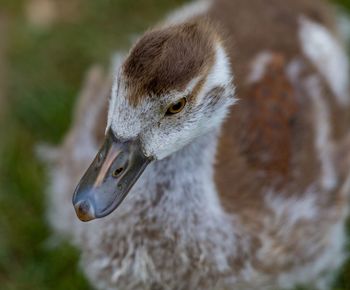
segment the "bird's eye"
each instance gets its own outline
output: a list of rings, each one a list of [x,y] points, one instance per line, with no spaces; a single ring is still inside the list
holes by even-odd
[[[166,115],[173,115],[178,113],[182,111],[185,106],[187,101],[185,97],[183,98],[182,98],[176,102],[170,105],[167,110],[166,113]]]

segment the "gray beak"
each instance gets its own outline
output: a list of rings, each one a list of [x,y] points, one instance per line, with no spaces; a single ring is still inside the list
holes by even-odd
[[[133,140],[122,142],[117,140],[109,130],[105,142],[92,163],[82,178],[75,191],[73,197],[73,203],[78,218],[82,221],[88,221],[106,216],[115,210],[124,199],[134,184],[147,166],[152,161],[143,154],[140,142],[137,140]]]

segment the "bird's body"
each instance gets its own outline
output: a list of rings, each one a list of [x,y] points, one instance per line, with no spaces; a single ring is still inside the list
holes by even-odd
[[[149,100],[145,96],[170,94],[186,91],[197,93],[196,99],[188,101],[188,107],[195,106],[209,96],[211,100],[191,113],[203,111],[210,121],[192,130],[191,123],[202,122],[195,118],[178,127],[185,137],[171,144],[173,135],[162,135],[157,131],[152,131],[152,144],[143,139],[144,149],[156,157],[132,188],[127,198],[114,213],[103,219],[86,224],[77,221],[70,203],[70,195],[102,139],[106,114],[108,80],[103,84],[99,70],[92,71],[80,100],[75,123],[58,153],[59,158],[53,170],[50,220],[57,230],[72,234],[83,255],[83,266],[90,281],[99,289],[279,289],[306,283],[326,290],[333,276],[345,258],[345,221],[349,207],[350,183],[350,100],[347,59],[337,39],[330,7],[319,0],[268,0],[215,0],[195,3],[170,16],[162,25],[141,38],[120,67],[126,84],[135,83],[127,89],[115,82],[109,109],[108,126],[119,137],[128,139],[138,127],[147,132],[144,107],[158,99]],[[189,46],[188,50],[172,49],[171,40]],[[236,90],[234,99],[228,63],[231,64]],[[182,63],[187,63],[187,71],[180,73]],[[193,37],[196,41],[187,43],[186,37]],[[165,125],[157,120],[159,131]],[[230,106],[230,113],[226,118],[226,110]],[[171,122],[181,122],[174,118]]]

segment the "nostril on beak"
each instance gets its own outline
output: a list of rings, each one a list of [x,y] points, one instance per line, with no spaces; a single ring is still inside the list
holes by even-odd
[[[116,177],[115,178],[119,176],[124,170],[124,168],[122,167],[117,168],[115,171],[114,171],[112,175],[114,176],[112,177]]]
[[[76,204],[74,206],[75,210],[77,215],[80,220],[86,222],[95,219],[95,217],[93,209],[89,201],[85,200],[84,201],[80,201]]]

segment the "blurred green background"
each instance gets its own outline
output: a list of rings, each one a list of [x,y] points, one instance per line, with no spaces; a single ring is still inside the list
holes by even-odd
[[[45,220],[45,205],[44,188],[46,184],[44,168],[36,158],[34,152],[35,145],[42,141],[55,144],[59,143],[70,124],[72,108],[85,73],[92,64],[99,63],[107,66],[111,55],[115,50],[128,48],[131,44],[130,37],[140,32],[159,19],[168,11],[184,3],[185,0],[41,0],[0,0],[0,290],[81,289],[90,289],[78,267],[78,252],[66,243],[53,248],[49,246],[50,231]],[[338,290],[350,290],[350,262],[340,273],[334,288]],[[350,0],[339,0],[338,2],[350,11]]]

